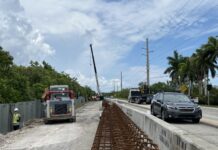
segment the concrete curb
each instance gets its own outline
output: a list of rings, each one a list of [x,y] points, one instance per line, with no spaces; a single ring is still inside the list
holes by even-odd
[[[214,107],[209,107],[200,105],[201,108],[206,109],[217,110],[218,112],[218,108]]]
[[[216,121],[208,119],[202,118],[200,121],[200,123],[210,126],[217,128],[218,128],[218,121]]]

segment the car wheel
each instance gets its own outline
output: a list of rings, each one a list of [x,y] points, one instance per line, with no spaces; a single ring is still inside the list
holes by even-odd
[[[157,115],[155,113],[153,107],[151,107],[151,114],[155,116]]]
[[[50,121],[46,119],[42,120],[44,121],[44,124],[49,124],[50,122]]]
[[[198,119],[192,119],[192,122],[195,123],[199,123],[200,121],[199,117]]]
[[[166,117],[165,112],[166,111],[162,110],[161,115],[161,119],[165,121],[167,120]]]
[[[141,104],[141,101],[139,100],[137,100],[137,104]]]

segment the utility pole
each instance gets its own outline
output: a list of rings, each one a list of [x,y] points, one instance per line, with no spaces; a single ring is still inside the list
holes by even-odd
[[[115,94],[115,79],[113,82],[114,92]]]
[[[117,92],[119,92],[119,84],[117,84]]]
[[[149,74],[149,51],[148,38],[146,38],[146,61],[147,75],[147,86],[150,94],[150,88],[149,90],[150,85]]]
[[[121,73],[121,83],[120,81],[121,90],[122,92],[122,71]]]

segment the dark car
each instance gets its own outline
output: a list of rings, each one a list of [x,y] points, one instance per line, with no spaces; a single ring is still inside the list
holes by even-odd
[[[199,105],[190,100],[187,96],[181,93],[171,92],[159,92],[161,93],[157,93],[153,98],[151,104],[151,114],[156,116],[156,115],[160,116],[163,120],[174,119],[190,119],[195,123],[199,123],[199,122],[202,117],[202,111]]]
[[[139,103],[141,103],[145,102],[147,104],[151,104],[151,99],[152,101],[153,95],[151,94],[142,94],[141,99]]]

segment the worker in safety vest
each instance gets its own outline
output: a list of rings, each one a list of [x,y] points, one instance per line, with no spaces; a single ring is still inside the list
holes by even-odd
[[[13,118],[13,129],[16,130],[20,128],[20,124],[21,116],[19,112],[18,108],[16,108],[14,109]]]

